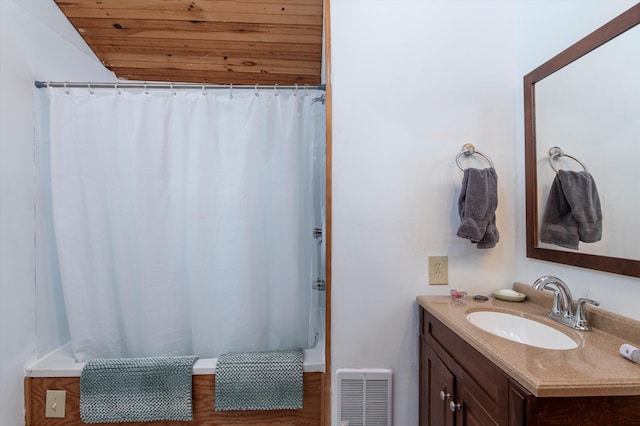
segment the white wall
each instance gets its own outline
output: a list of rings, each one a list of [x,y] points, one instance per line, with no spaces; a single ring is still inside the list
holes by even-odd
[[[415,297],[421,294],[445,294],[452,288],[465,289],[472,294],[496,288],[510,287],[514,277],[515,213],[516,172],[513,147],[516,142],[516,98],[520,85],[516,65],[515,2],[397,1],[331,1],[333,110],[333,206],[332,325],[333,368],[352,367],[392,368],[394,375],[394,425],[417,425],[418,319]],[[502,237],[497,247],[483,251],[455,235],[459,220],[456,206],[462,175],[454,160],[466,141],[493,159],[499,178],[498,226]],[[427,286],[427,255],[449,255],[449,286]]]
[[[421,294],[446,294],[450,288],[464,289],[473,294],[511,286],[514,281],[532,282],[542,274],[555,274],[565,279],[577,296],[588,295],[600,300],[604,308],[637,317],[630,304],[640,295],[639,280],[525,259],[524,242],[524,184],[522,78],[526,73],[632,5],[631,1],[590,2],[560,1],[377,1],[331,0],[333,111],[333,187],[332,344],[333,370],[345,367],[391,368],[394,372],[394,425],[416,425],[418,420],[418,320],[415,296]],[[480,250],[454,235],[459,222],[456,205],[462,174],[453,161],[464,142],[470,142],[493,159],[499,178],[499,205],[497,215],[501,241],[495,249]],[[429,254],[449,256],[450,286],[427,286],[426,265]]]
[[[9,426],[24,424],[24,407],[23,392],[24,364],[36,354],[36,312],[34,230],[34,159],[33,80],[113,80],[113,75],[104,68],[82,41],[52,0],[0,0],[0,424]],[[38,330],[42,335],[46,338],[46,330]]]

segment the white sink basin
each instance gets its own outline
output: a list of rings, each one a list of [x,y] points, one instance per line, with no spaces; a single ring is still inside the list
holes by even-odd
[[[493,311],[477,311],[467,314],[467,318],[471,323],[480,328],[495,335],[520,343],[547,349],[564,350],[577,348],[579,346],[574,340],[564,333],[554,328],[534,320],[506,313]]]

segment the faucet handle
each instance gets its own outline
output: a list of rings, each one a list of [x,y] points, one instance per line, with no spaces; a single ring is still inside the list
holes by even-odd
[[[583,310],[586,303],[596,306],[599,306],[600,304],[599,302],[588,298],[579,298],[577,302],[577,310]]]
[[[595,306],[599,306],[600,304],[599,302],[591,299],[585,298],[580,298],[577,302],[576,310],[575,315],[575,324],[574,328],[587,331],[591,329],[585,314],[586,311],[585,306],[587,303]]]

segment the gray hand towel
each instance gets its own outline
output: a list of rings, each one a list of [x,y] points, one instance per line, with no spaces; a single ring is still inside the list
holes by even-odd
[[[579,241],[590,243],[600,241],[602,234],[602,214],[600,201],[596,185],[592,176],[586,171],[579,172],[559,170],[551,187],[545,208],[539,239],[543,242],[577,250]]]
[[[473,243],[477,243],[477,248],[493,248],[499,240],[499,233],[495,223],[495,212],[498,204],[497,195],[497,175],[494,168],[479,169],[467,167],[464,171],[461,190],[458,201],[458,208],[461,222],[456,235],[462,238],[468,239]]]

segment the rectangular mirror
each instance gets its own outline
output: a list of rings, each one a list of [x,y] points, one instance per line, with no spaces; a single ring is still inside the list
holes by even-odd
[[[632,276],[640,277],[640,228],[635,220],[640,206],[640,191],[636,188],[640,180],[640,146],[638,139],[640,132],[640,28],[640,3],[524,76],[525,122],[525,154],[527,257]],[[602,203],[603,221],[602,239],[595,243],[580,243],[578,251],[540,242],[540,225],[547,197],[557,169],[581,171],[586,166],[596,182]],[[550,148],[558,146],[568,155],[550,162]]]

